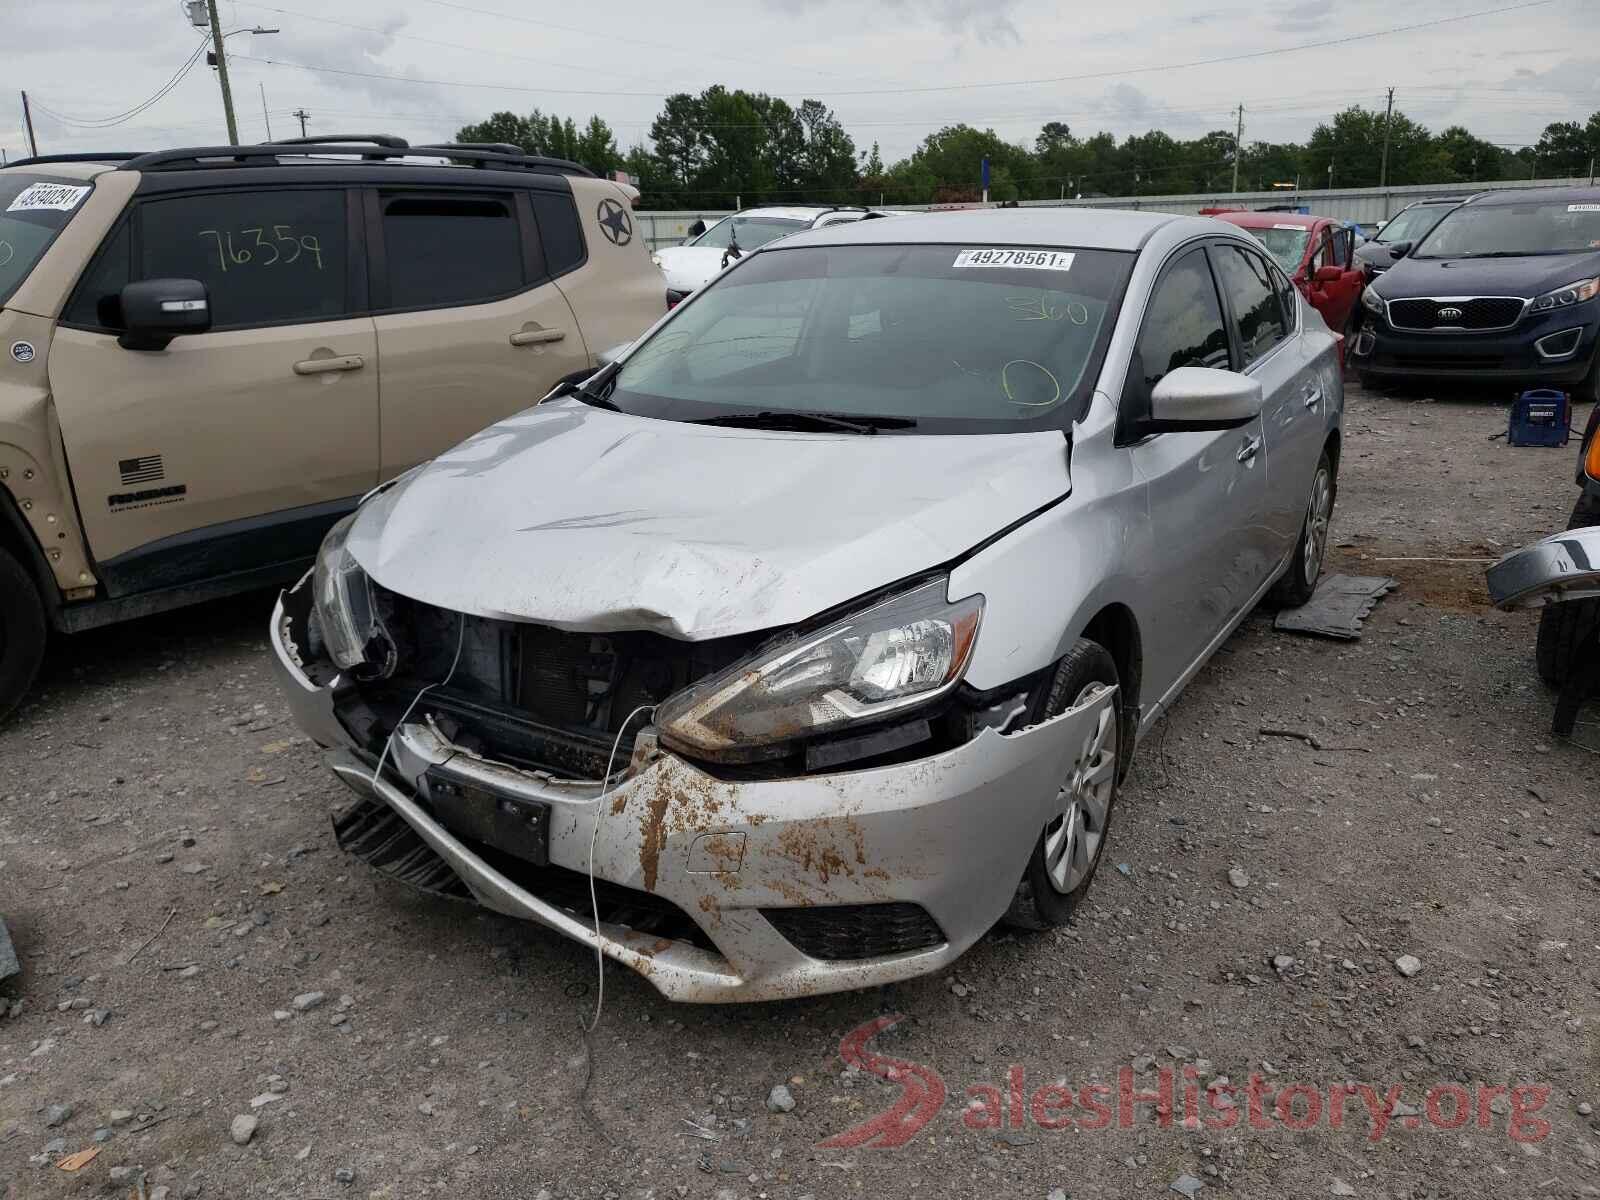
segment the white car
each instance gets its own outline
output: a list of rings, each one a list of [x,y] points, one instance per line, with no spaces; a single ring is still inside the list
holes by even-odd
[[[798,232],[861,220],[869,215],[869,209],[832,206],[774,206],[748,209],[721,218],[707,228],[700,221],[685,244],[656,251],[653,258],[666,277],[669,308],[699,288],[748,251]],[[870,212],[874,216],[890,214]]]

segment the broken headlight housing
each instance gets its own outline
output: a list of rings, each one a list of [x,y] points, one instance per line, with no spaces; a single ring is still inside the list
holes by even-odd
[[[313,599],[323,639],[332,660],[341,669],[362,680],[384,679],[394,671],[396,656],[394,643],[381,621],[370,579],[347,549],[347,538],[357,514],[353,513],[335,524],[326,536],[318,552],[313,575]]]
[[[948,578],[940,577],[798,638],[770,646],[662,702],[655,719],[665,741],[716,757],[749,752],[757,756],[766,748],[879,718],[938,697],[957,685],[969,662],[983,608],[983,596],[975,595],[950,604],[946,599]]]

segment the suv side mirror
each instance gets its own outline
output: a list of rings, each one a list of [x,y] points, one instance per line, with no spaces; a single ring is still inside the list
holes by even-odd
[[[1389,244],[1388,248],[1393,259],[1398,260],[1406,256],[1414,244],[1410,241],[1397,241]]]
[[[195,279],[169,278],[132,282],[122,287],[119,297],[124,331],[117,340],[125,350],[156,351],[166,349],[174,337],[208,331],[212,327],[208,292],[205,284]]]
[[[1325,265],[1317,269],[1314,275],[1314,281],[1320,283],[1336,282],[1343,278],[1344,269],[1336,265]]]
[[[1149,419],[1143,423],[1145,432],[1228,429],[1245,424],[1259,416],[1263,405],[1263,388],[1258,380],[1228,370],[1184,365],[1169,371],[1156,385],[1151,394]]]
[[[691,240],[700,236],[706,232],[707,227],[703,219],[697,219],[688,227],[687,239]]]

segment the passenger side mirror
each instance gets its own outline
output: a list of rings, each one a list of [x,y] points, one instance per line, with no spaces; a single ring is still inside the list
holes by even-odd
[[[208,292],[205,284],[195,279],[169,278],[132,282],[122,287],[119,297],[124,332],[118,338],[119,345],[128,350],[157,351],[166,349],[174,337],[208,331],[212,327]]]
[[[1314,275],[1314,281],[1320,283],[1338,282],[1342,277],[1345,270],[1337,265],[1327,265],[1317,269]]]
[[[1410,241],[1397,241],[1389,244],[1389,250],[1393,259],[1398,260],[1406,256],[1414,244]]]
[[[705,233],[707,227],[703,219],[696,219],[689,227],[687,237],[688,241],[700,236]]]
[[[1155,386],[1151,394],[1149,417],[1142,432],[1227,429],[1248,423],[1260,414],[1263,403],[1263,388],[1258,380],[1228,370],[1184,365],[1169,371]]]

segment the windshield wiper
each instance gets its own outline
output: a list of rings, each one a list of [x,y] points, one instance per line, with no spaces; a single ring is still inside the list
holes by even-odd
[[[781,410],[763,410],[752,412],[736,413],[698,419],[689,423],[708,425],[797,430],[835,430],[868,435],[876,434],[880,429],[914,429],[918,423],[912,418],[885,416],[848,417],[829,413]]]
[[[552,392],[549,398],[558,398],[568,396],[575,396],[589,405],[616,412],[625,411],[596,388],[603,389],[609,387],[616,374],[620,364],[613,363],[582,382],[571,381],[560,384]]]

